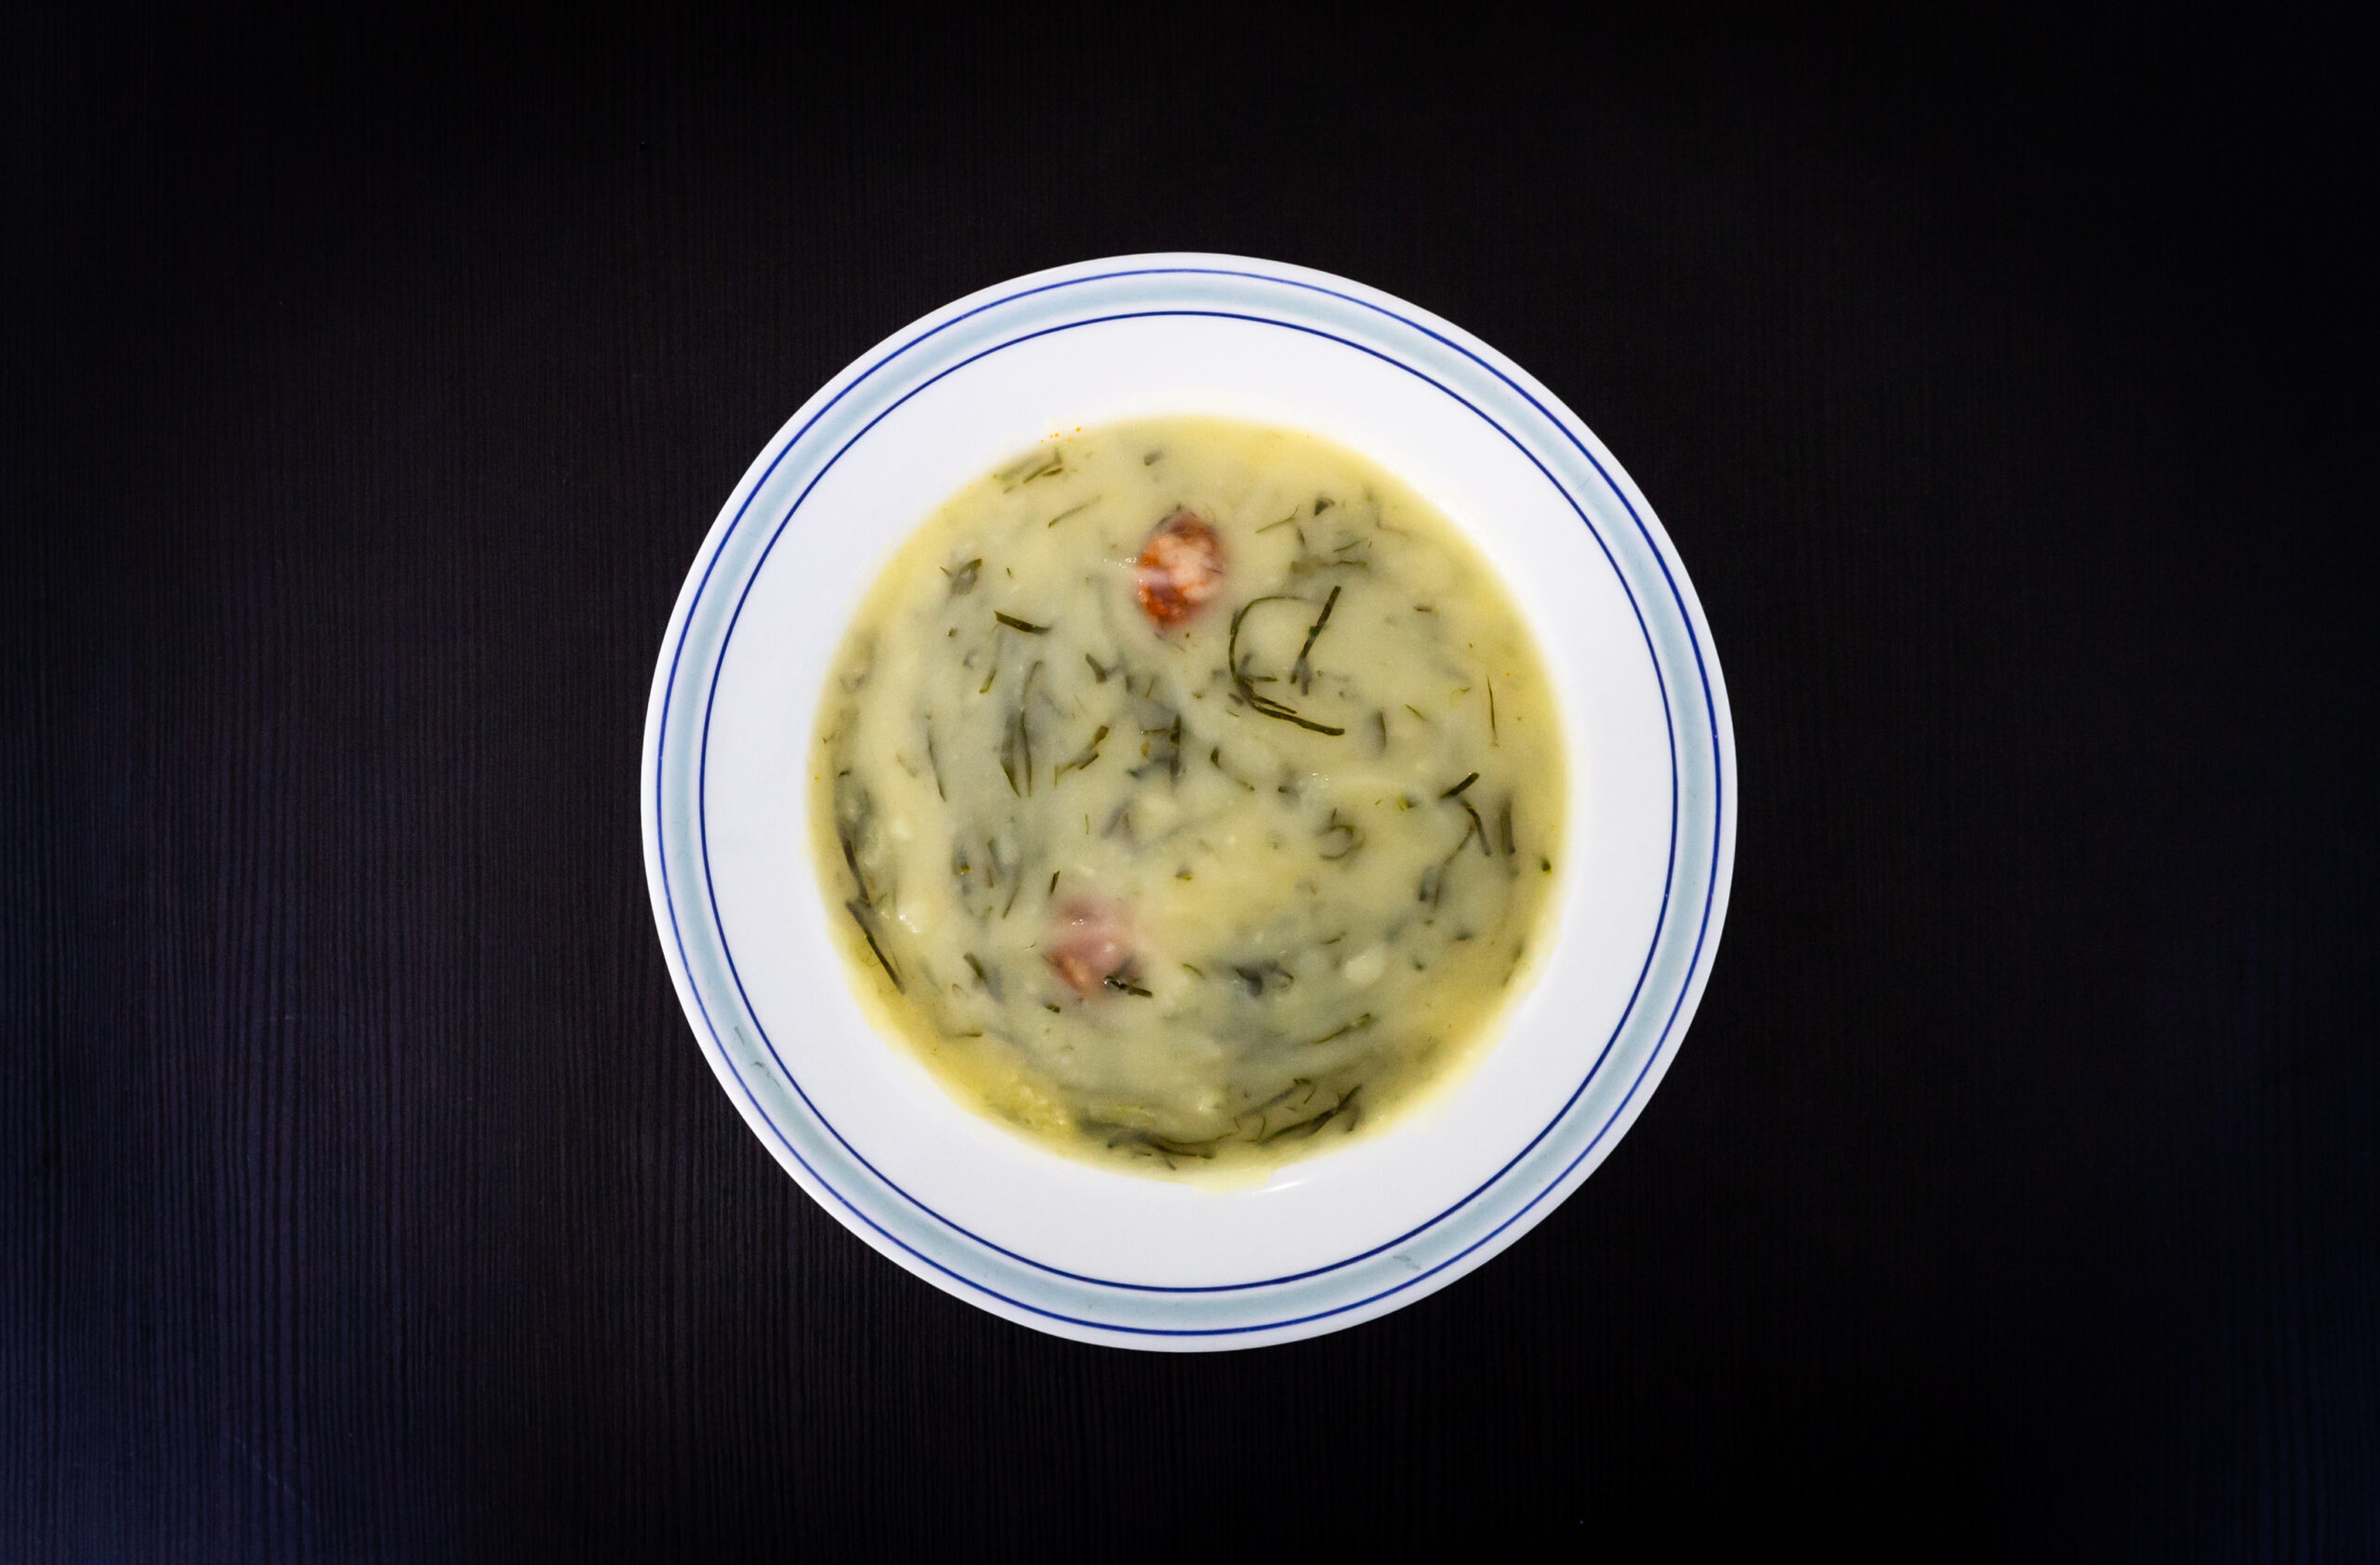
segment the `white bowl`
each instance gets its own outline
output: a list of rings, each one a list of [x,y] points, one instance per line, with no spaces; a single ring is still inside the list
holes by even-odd
[[[1287,1341],[1349,1326],[1441,1288],[1511,1243],[1583,1181],[1633,1121],[1676,1054],[1712,962],[1728,893],[1738,804],[1727,698],[1701,610],[1667,537],[1618,462],[1556,398],[1493,349],[1404,301],[1327,273],[1235,257],[1163,254],[1080,263],[984,289],[893,335],[822,388],[753,461],[695,558],[668,630],[649,705],[641,784],[647,870],[667,962],[698,1041],[740,1113],[801,1187],[863,1240],[934,1285],[995,1314],[1061,1336],[1143,1348],[1214,1349]],[[1195,411],[1304,428],[1362,452],[1405,479],[1471,533],[1516,595],[1556,680],[1570,755],[1571,796],[1551,952],[1479,1068],[1380,1134],[1281,1169],[1261,1187],[1218,1189],[1107,1171],[1041,1150],[957,1105],[904,1049],[879,1040],[864,1018],[833,941],[808,842],[804,762],[827,668],[857,602],[898,541],[959,486],[1038,438],[1127,418]]]

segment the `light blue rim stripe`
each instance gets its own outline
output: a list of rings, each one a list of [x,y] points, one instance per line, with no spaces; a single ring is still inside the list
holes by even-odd
[[[1705,954],[1715,897],[1726,798],[1716,703],[1708,679],[1703,649],[1673,574],[1645,521],[1592,451],[1565,422],[1529,392],[1466,346],[1381,305],[1304,281],[1223,268],[1156,267],[1116,271],[1060,280],[1010,292],[933,326],[883,354],[840,390],[781,445],[722,534],[707,565],[672,652],[656,744],[655,802],[656,861],[661,867],[663,898],[689,985],[719,1057],[738,1083],[754,1110],[793,1159],[855,1219],[925,1267],[1018,1309],[1059,1321],[1113,1333],[1190,1336],[1279,1331],[1364,1307],[1408,1290],[1476,1252],[1537,1207],[1594,1150],[1633,1101],[1638,1088],[1667,1049],[1680,1010],[1689,993]],[[800,1147],[764,1102],[724,1043],[678,911],[668,838],[670,710],[678,705],[681,667],[689,646],[706,619],[717,620],[716,599],[706,617],[705,605],[714,576],[747,516],[772,488],[779,470],[845,400],[891,365],[932,339],[993,312],[1038,296],[1135,278],[1221,278],[1259,285],[1257,290],[1287,288],[1322,296],[1391,320],[1449,350],[1488,375],[1558,431],[1586,462],[1634,526],[1659,571],[1677,618],[1662,630],[1681,632],[1692,655],[1711,747],[1708,756],[1711,836],[1701,843],[1709,865],[1692,953],[1673,975],[1674,996],[1657,1037],[1625,1091],[1586,1141],[1551,1177],[1539,1178],[1533,1192],[1483,1233],[1424,1268],[1400,1255],[1396,1263],[1410,1269],[1388,1286],[1372,1292],[1369,1280],[1354,1286],[1363,1296],[1332,1303],[1326,1307],[1259,1320],[1205,1325],[1158,1325],[1076,1313],[1012,1294],[952,1264],[947,1250],[940,1258],[901,1236],[855,1200]],[[697,747],[694,784],[698,848],[708,882],[707,821],[700,819],[701,784],[707,759],[709,694],[754,578],[813,487],[841,455],[880,419],[930,384],[993,352],[1038,337],[1117,319],[1159,315],[1208,315],[1295,330],[1325,338],[1393,365],[1430,384],[1497,430],[1535,465],[1589,528],[1629,597],[1662,693],[1664,715],[1671,723],[1672,768],[1671,886],[1665,886],[1661,915],[1625,1014],[1599,1052],[1593,1065],[1555,1117],[1491,1178],[1427,1222],[1385,1243],[1320,1268],[1244,1283],[1183,1287],[1116,1282],[1050,1267],[994,1244],[948,1221],[896,1186],[866,1161],[819,1112],[782,1060],[753,1013],[712,902],[705,933],[714,938],[741,1008],[777,1067],[778,1077],[799,1096],[810,1118],[830,1134],[847,1159],[918,1211],[989,1254],[1076,1286],[1064,1290],[1071,1294],[1094,1290],[1106,1295],[1096,1302],[1130,1307],[1130,1295],[1253,1294],[1256,1290],[1283,1290],[1352,1268],[1396,1250],[1464,1209],[1502,1182],[1559,1129],[1594,1082],[1627,1028],[1660,952],[1675,876],[1680,865],[1678,741],[1670,686],[1660,652],[1628,573],[1583,504],[1540,454],[1471,398],[1396,354],[1305,322],[1279,318],[1279,300],[1273,299],[1274,314],[1256,314],[1246,311],[1191,308],[1182,299],[1157,307],[1078,316],[1012,335],[969,353],[962,345],[915,367],[924,377],[893,394],[894,387],[879,388],[879,399],[853,411],[866,419],[813,471],[749,564],[739,566],[744,584],[711,652],[712,670],[706,690],[702,744]],[[742,1039],[742,1025],[731,1023],[731,1030]],[[1331,1293],[1344,1292],[1352,1276]],[[1144,1313],[1152,1301],[1142,1299]]]

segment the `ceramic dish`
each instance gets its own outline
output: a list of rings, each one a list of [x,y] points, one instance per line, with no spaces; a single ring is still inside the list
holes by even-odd
[[[1720,670],[1692,587],[1650,508],[1598,440],[1546,390],[1485,343],[1397,298],[1331,275],[1244,258],[1166,254],[1083,263],[1009,282],[951,304],[871,350],[818,392],[760,453],[720,514],[693,565],[663,643],[648,711],[641,789],[647,869],[666,960],[697,1040],[739,1113],[802,1187],[863,1240],[932,1284],[1006,1319],[1064,1337],[1146,1348],[1218,1349],[1291,1340],[1358,1323],[1439,1289],[1510,1244],[1581,1183],[1626,1131],[1675,1056],[1714,956],[1728,892],[1737,806],[1732,733]],[[870,1031],[827,931],[805,822],[804,763],[826,673],[850,616],[893,547],[952,491],[1039,438],[1126,418],[1198,412],[1309,430],[1362,453],[1414,485],[1471,535],[1522,605],[1559,689],[1571,791],[1550,955],[1478,1068],[1383,1132],[1235,1189],[1135,1177],[1041,1151],[958,1106],[912,1057]]]

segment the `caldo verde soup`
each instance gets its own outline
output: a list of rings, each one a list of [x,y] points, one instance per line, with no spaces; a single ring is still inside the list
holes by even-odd
[[[1157,1172],[1242,1164],[1313,1153],[1380,1124],[1476,1054],[1541,946],[1566,786],[1552,688],[1516,609],[1488,567],[1441,514],[1372,463],[1316,436],[1205,418],[1118,424],[1045,442],[954,496],[893,555],[840,644],[814,737],[812,810],[819,868],[857,985],[882,1031],[907,1043],[959,1100],[1056,1148]]]

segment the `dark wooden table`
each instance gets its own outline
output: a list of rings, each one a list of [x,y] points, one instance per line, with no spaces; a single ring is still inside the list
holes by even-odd
[[[2380,1067],[2374,1028],[2374,396],[2370,91],[2348,39],[2156,28],[1805,32],[1731,19],[1603,20],[1566,46],[1516,30],[1446,36],[1025,17],[949,44],[887,18],[847,41],[772,26],[345,31],[334,7],[283,20],[54,14],[0,25],[0,1558],[5,1560],[1257,1558],[1285,1539],[1553,1525],[1584,1555],[1710,1538],[1911,1558],[2380,1558]],[[1732,687],[1745,789],[1733,908],[1701,1019],[1643,1121],[1583,1192],[1484,1271],[1381,1322],[1289,1348],[1181,1359],[1070,1346],[991,1320],[882,1262],[800,1194],[735,1117],[678,1015],[654,942],[638,842],[635,763],[653,657],[686,562],[747,460],[813,387],[876,339],[957,294],[1044,264],[1171,246],[1276,256],[1368,280],[1468,325],[1547,380],[1633,470],[1695,574]]]

